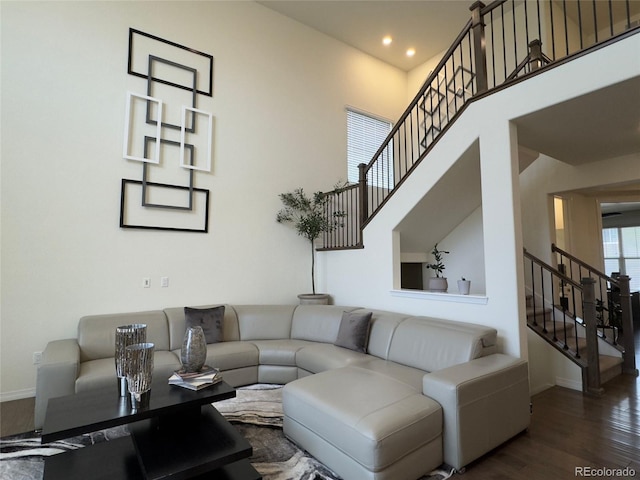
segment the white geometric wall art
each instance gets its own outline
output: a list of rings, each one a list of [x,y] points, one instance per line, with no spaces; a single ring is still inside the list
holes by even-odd
[[[182,119],[180,141],[180,166],[187,169],[210,172],[211,168],[212,148],[213,122],[213,115],[208,112],[182,105]],[[194,134],[189,133],[189,144],[194,145],[194,151],[192,155],[187,155],[185,148],[187,137],[187,123],[188,121],[187,112],[192,112],[196,117],[196,122],[201,124],[198,119],[207,121],[205,126],[198,129],[202,133]]]
[[[123,158],[130,160],[156,164],[160,163],[160,147],[161,131],[162,127],[161,122],[156,122],[156,125],[149,125],[146,121],[146,117],[149,103],[155,104],[155,109],[159,118],[162,118],[162,111],[163,105],[161,100],[145,95],[127,92],[124,134]],[[151,137],[156,139],[156,145],[153,151],[153,156],[149,157],[150,152],[145,153],[145,137]]]

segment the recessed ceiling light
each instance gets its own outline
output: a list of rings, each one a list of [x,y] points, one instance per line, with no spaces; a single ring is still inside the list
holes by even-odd
[[[382,41],[383,44],[386,45],[390,45],[392,42],[392,37],[390,36],[385,36]]]
[[[406,55],[410,57],[414,56],[416,52],[414,48],[410,48],[406,51]]]

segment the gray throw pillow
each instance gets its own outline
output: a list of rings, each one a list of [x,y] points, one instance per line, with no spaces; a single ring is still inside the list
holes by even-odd
[[[353,350],[358,352],[365,353],[367,347],[369,334],[370,322],[372,316],[372,312],[344,312],[341,321],[337,338],[334,345]]]
[[[193,326],[201,326],[204,332],[207,344],[223,342],[223,332],[225,305],[215,307],[211,308],[200,309],[188,307],[184,308],[186,324],[186,328]]]

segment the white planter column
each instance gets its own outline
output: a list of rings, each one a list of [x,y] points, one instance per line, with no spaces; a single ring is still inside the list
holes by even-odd
[[[503,120],[495,121],[488,119],[481,128],[480,146],[483,220],[486,287],[486,294],[489,299],[488,306],[491,310],[504,352],[513,355],[527,358],[527,345],[525,312],[524,307],[523,251],[520,204],[517,130],[515,125]]]

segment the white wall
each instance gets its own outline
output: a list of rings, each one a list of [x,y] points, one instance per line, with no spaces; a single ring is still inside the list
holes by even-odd
[[[637,167],[640,157],[640,152],[637,154],[594,162],[577,167],[569,165],[546,155],[542,155],[520,175],[520,186],[522,195],[523,215],[523,235],[526,248],[535,255],[547,262],[551,261],[550,243],[552,239],[551,229],[553,225],[548,204],[549,195],[558,194],[570,200],[570,211],[569,227],[576,230],[588,229],[594,237],[599,234],[594,216],[598,214],[594,206],[598,199],[580,195],[574,191],[640,180],[640,171]],[[597,261],[593,242],[583,238],[575,239],[575,235],[571,235],[571,241],[576,243],[576,254],[588,256],[593,261]]]
[[[36,377],[31,353],[43,350],[49,340],[74,337],[79,317],[89,314],[132,311],[217,302],[264,303],[296,302],[296,294],[310,287],[308,244],[290,228],[274,222],[280,205],[278,194],[301,186],[310,192],[331,187],[339,178],[346,178],[346,104],[390,118],[397,118],[406,106],[406,74],[253,2],[179,2],[2,2],[2,212],[1,391],[3,400],[32,395]],[[197,173],[195,186],[211,190],[209,234],[129,230],[118,228],[121,178],[140,179],[141,166],[122,159],[125,91],[144,92],[146,81],[127,74],[128,29],[132,27],[214,55],[214,98],[200,97],[198,106],[215,114],[215,132],[212,174]],[[159,287],[159,276],[169,276],[169,288]],[[142,277],[151,277],[151,288],[141,288]]]
[[[483,219],[482,210],[480,206],[470,215],[454,230],[443,239],[439,247],[456,253],[447,257],[446,262],[446,269],[449,285],[449,292],[457,293],[457,281],[463,277],[471,282],[470,295],[485,295],[486,291],[484,251]]]

